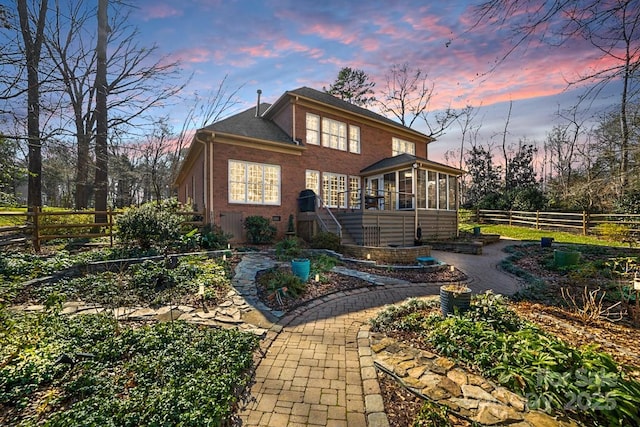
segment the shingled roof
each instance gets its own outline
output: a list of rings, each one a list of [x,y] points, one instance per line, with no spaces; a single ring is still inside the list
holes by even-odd
[[[415,163],[417,163],[423,166],[430,166],[435,169],[457,175],[459,175],[464,172],[450,166],[412,155],[405,153],[390,157],[385,158],[361,170],[361,174],[372,174],[390,170],[396,170],[402,167],[409,167]]]
[[[256,117],[256,109],[254,107],[214,123],[205,127],[204,130],[215,132],[248,137],[258,139],[296,145],[296,142],[291,139],[291,137],[272,121],[261,117]],[[268,103],[261,103],[259,107],[259,111],[264,112],[272,105]]]
[[[382,115],[343,100],[325,92],[320,91],[307,87],[300,87],[300,88],[288,91],[277,101],[273,104],[275,105],[288,95],[291,96],[298,96],[313,100],[333,107],[339,109],[359,115],[364,116],[382,123],[411,132],[431,141],[435,140],[434,139],[414,129],[409,128],[401,124]],[[269,110],[266,110],[265,116],[269,116]]]

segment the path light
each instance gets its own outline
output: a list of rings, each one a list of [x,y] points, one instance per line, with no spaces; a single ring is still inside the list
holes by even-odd
[[[451,265],[450,267],[450,271],[453,272],[455,271],[455,266]]]
[[[227,244],[227,249],[230,249],[230,243]]]
[[[223,254],[222,259],[224,261],[226,261],[227,257],[226,259],[226,254]]]
[[[318,282],[319,280],[319,274],[315,274],[315,281]]]
[[[370,253],[367,253],[366,255],[366,259],[369,260],[371,259],[371,257]]]
[[[205,289],[204,284],[200,284],[199,286],[198,295],[203,296],[205,291]]]

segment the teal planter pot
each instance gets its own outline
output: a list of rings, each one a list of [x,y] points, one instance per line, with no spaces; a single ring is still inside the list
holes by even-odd
[[[293,274],[300,278],[302,282],[307,282],[309,277],[310,271],[310,260],[306,258],[300,259],[293,259],[291,262],[291,266]]]
[[[481,232],[481,227],[477,226],[475,227],[473,227],[473,235],[476,236],[480,236]]]
[[[554,265],[557,267],[563,267],[578,264],[580,259],[581,253],[574,251],[570,251],[554,250]]]

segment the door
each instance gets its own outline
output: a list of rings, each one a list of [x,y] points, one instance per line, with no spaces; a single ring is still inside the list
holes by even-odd
[[[237,242],[241,242],[245,240],[244,230],[243,225],[243,216],[242,212],[220,212],[219,224],[223,232],[232,236],[229,241]]]
[[[384,201],[383,180],[383,176],[374,176],[365,178],[365,186],[366,190],[365,195],[365,209],[382,209]]]

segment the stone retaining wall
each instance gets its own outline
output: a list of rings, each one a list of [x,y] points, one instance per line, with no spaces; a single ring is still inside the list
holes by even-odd
[[[431,246],[395,247],[377,247],[367,246],[343,245],[342,251],[345,256],[363,260],[368,259],[374,261],[378,264],[417,264],[416,258],[426,256],[431,256]]]

